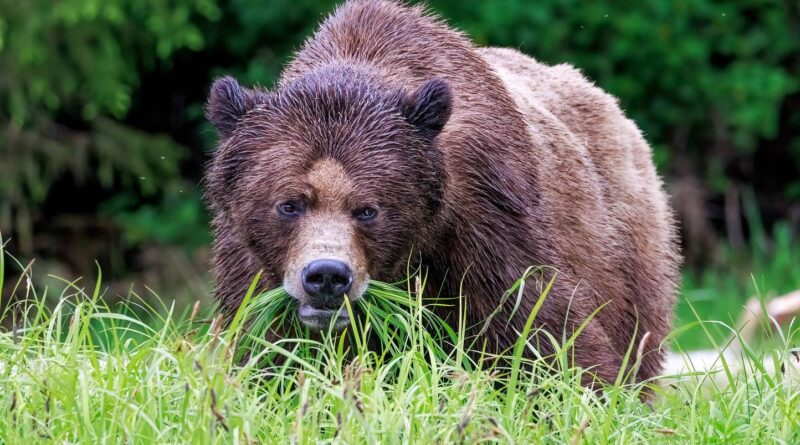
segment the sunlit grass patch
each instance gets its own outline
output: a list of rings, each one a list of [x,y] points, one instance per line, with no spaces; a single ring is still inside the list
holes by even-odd
[[[302,338],[268,341],[245,325],[256,313],[244,311],[228,328],[211,314],[176,314],[170,304],[163,308],[141,307],[140,314],[105,305],[99,281],[85,288],[80,281],[73,282],[54,308],[45,306],[45,293],[22,281],[18,290],[22,300],[10,306],[3,318],[9,324],[0,334],[0,442],[10,444],[55,443],[506,443],[798,443],[800,439],[800,392],[779,368],[758,365],[766,358],[775,358],[778,364],[792,353],[790,342],[767,354],[747,346],[744,371],[701,372],[671,378],[658,388],[652,406],[640,401],[641,385],[615,384],[596,392],[579,385],[584,372],[569,366],[569,346],[558,349],[554,367],[543,361],[527,359],[516,352],[533,346],[522,340],[502,364],[478,366],[471,361],[460,325],[439,333],[432,331],[415,280],[404,288],[374,284],[377,294],[362,303],[384,308],[384,314],[363,307],[366,315],[347,330],[361,341],[371,332],[387,344],[379,354],[359,342],[344,343],[342,333],[316,339]],[[266,310],[269,298],[251,293],[250,309]],[[263,366],[263,358],[271,355],[284,357],[276,366]],[[251,348],[251,354],[236,357],[241,347]],[[399,305],[383,307],[378,298]],[[382,323],[390,313],[398,322]],[[452,343],[451,348],[442,348],[442,339]],[[527,327],[534,331],[533,312]]]
[[[329,330],[317,334],[335,341],[334,337],[339,337],[337,347],[354,349],[357,354],[368,354],[370,347],[390,355],[410,346],[410,342],[423,340],[429,349],[443,359],[446,355],[443,342],[453,343],[458,335],[433,312],[433,306],[449,304],[442,299],[435,299],[431,302],[423,303],[424,280],[418,277],[414,280],[393,285],[372,280],[363,296],[351,304],[348,299],[344,305],[350,316],[350,324],[342,332],[334,331],[332,325]],[[296,302],[282,287],[255,295],[251,287],[229,328],[232,332],[238,332],[237,354],[239,358],[258,355],[269,343],[267,339],[277,336],[311,337],[309,330],[300,323],[296,315]],[[314,346],[307,342],[300,342],[297,349],[307,358]],[[397,286],[414,283],[414,292],[410,288],[404,289]]]

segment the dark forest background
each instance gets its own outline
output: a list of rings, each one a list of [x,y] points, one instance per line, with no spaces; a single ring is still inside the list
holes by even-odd
[[[38,276],[95,277],[97,260],[113,295],[124,296],[133,289],[146,294],[145,284],[165,298],[189,302],[206,297],[209,286],[207,253],[210,237],[202,196],[201,173],[215,142],[215,133],[203,117],[203,103],[213,78],[232,73],[244,83],[271,86],[287,60],[336,2],[312,0],[0,0],[0,230],[7,249],[24,265],[35,259]],[[481,45],[513,46],[547,63],[571,63],[619,99],[624,109],[646,133],[679,215],[686,262],[681,314],[687,313],[688,302],[713,315],[727,309],[734,313],[748,295],[781,293],[800,286],[798,231],[800,227],[800,3],[793,0],[698,0],[628,1],[512,0],[483,1],[433,0],[429,6]],[[19,267],[7,261],[7,279],[19,274]],[[13,289],[6,285],[4,302]]]

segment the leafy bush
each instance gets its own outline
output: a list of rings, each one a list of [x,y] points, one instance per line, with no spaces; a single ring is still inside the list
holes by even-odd
[[[4,68],[0,81],[0,158],[0,229],[14,234],[21,250],[29,254],[32,249],[32,227],[35,214],[58,180],[66,176],[121,193],[144,197],[159,193],[166,184],[181,180],[179,161],[187,156],[187,148],[177,144],[167,136],[154,135],[119,123],[127,114],[135,101],[141,77],[159,64],[169,64],[172,56],[180,49],[202,50],[205,41],[198,25],[199,20],[218,19],[220,11],[212,0],[141,1],[121,0],[66,0],[55,3],[45,0],[18,1],[1,0],[0,7],[0,65]]]

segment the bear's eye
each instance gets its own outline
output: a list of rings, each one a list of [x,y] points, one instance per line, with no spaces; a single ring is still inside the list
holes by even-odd
[[[357,220],[362,221],[367,221],[371,220],[375,218],[377,214],[377,209],[372,207],[366,206],[359,209],[354,212],[354,216]]]
[[[286,201],[278,204],[277,209],[279,213],[284,216],[290,217],[294,217],[298,216],[302,213],[304,209],[302,203],[298,201]]]

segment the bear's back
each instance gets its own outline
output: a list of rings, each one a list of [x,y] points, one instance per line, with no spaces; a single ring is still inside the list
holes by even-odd
[[[496,299],[529,265],[549,265],[559,269],[560,291],[549,299],[553,327],[565,321],[564,304],[584,314],[609,303],[597,316],[598,336],[581,350],[606,355],[609,363],[625,352],[631,341],[640,342],[645,331],[653,335],[645,350],[655,349],[669,329],[677,277],[678,260],[672,215],[651,159],[651,150],[634,124],[624,116],[615,99],[587,81],[577,70],[566,65],[548,67],[512,49],[476,48],[463,34],[451,29],[422,9],[384,0],[351,0],[340,7],[306,43],[283,73],[280,83],[284,86],[310,71],[333,65],[346,65],[382,81],[389,87],[411,91],[434,76],[445,80],[453,90],[453,113],[436,142],[445,155],[447,179],[442,220],[448,224],[447,250],[436,247],[440,263],[455,277],[469,270],[474,280],[466,282],[481,299],[473,301],[473,319],[484,319],[496,306]],[[655,351],[643,359],[640,376],[645,379],[658,373],[661,354]],[[612,378],[616,371],[610,364],[600,374]],[[527,300],[520,309],[523,314],[533,302]],[[457,281],[449,291],[459,292]],[[599,361],[586,358],[586,366]],[[604,352],[607,345],[617,354]]]
[[[560,234],[560,245],[572,272],[596,291],[599,305],[611,299],[611,306],[599,314],[610,338],[623,350],[629,344],[632,331],[649,332],[660,340],[669,330],[677,278],[678,257],[673,217],[668,205],[668,199],[653,164],[651,150],[634,123],[625,117],[614,98],[588,81],[579,71],[568,65],[547,66],[515,50],[502,48],[482,48],[477,50],[505,84],[525,118],[532,142],[531,155],[537,157],[541,167],[537,173],[543,178],[538,183],[547,190]],[[631,317],[631,309],[638,313]]]

